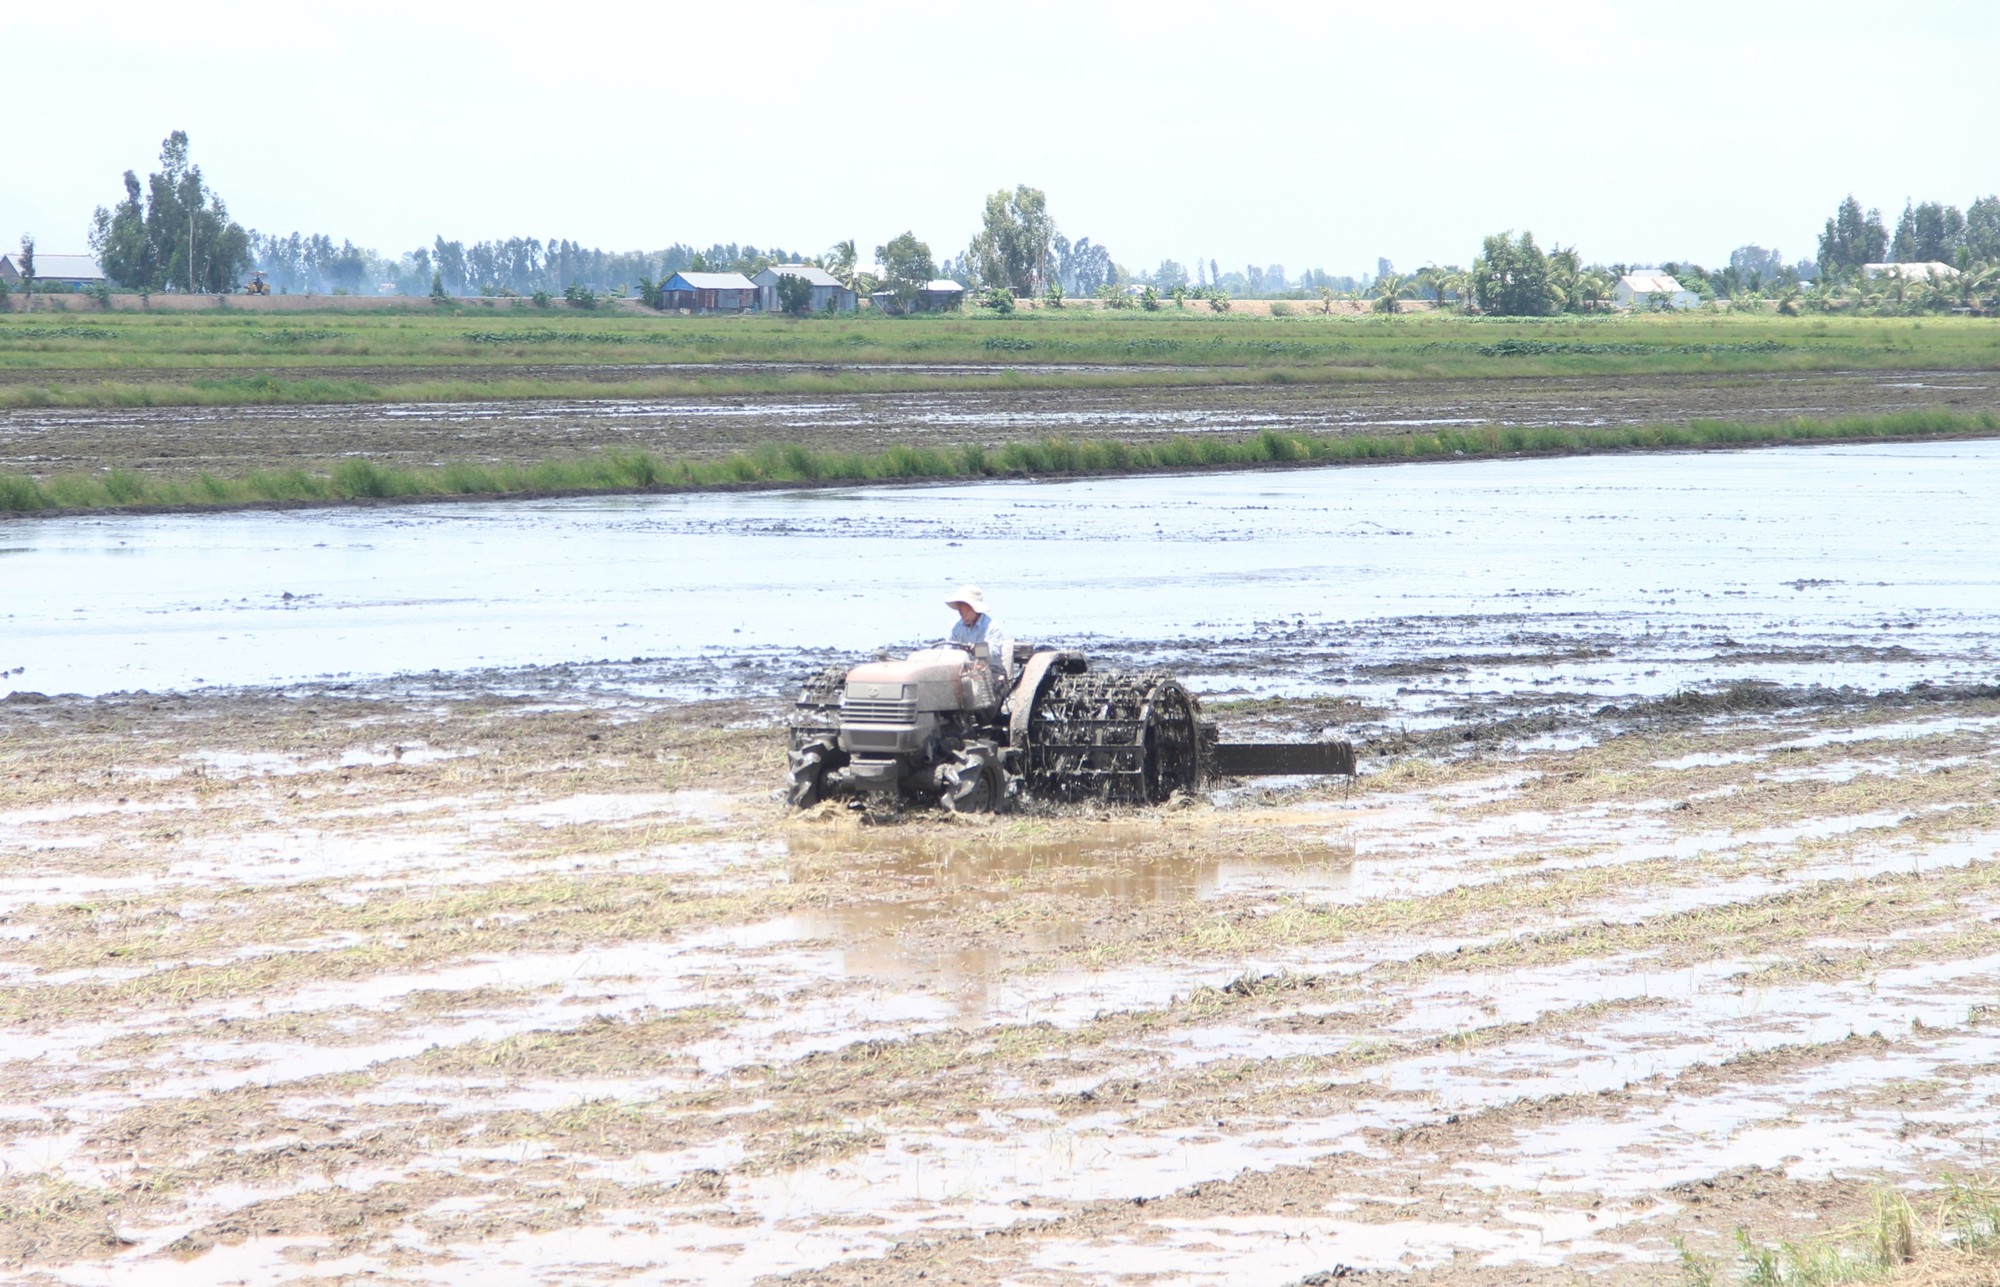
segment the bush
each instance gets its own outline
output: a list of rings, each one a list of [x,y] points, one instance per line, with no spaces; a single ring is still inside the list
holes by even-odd
[[[1141,301],[1142,307],[1147,311],[1158,311],[1161,306],[1160,295],[1155,287],[1147,286],[1144,291]]]
[[[1002,315],[1011,314],[1015,309],[1015,302],[1011,291],[1003,287],[994,287],[985,292],[981,301],[983,305]]]
[[[1278,318],[1291,317],[1295,311],[1292,305],[1283,301],[1272,301],[1269,311],[1272,317]]]
[[[1225,313],[1229,311],[1231,304],[1230,296],[1226,292],[1216,288],[1209,294],[1209,305],[1212,311],[1220,313]]]
[[[564,289],[564,299],[572,307],[584,309],[594,309],[598,306],[599,298],[593,289],[573,282]]]
[[[552,298],[547,291],[538,289],[533,293],[532,302],[536,307],[546,309],[552,306]]]
[[[434,271],[430,294],[430,298],[437,303],[449,303],[451,298],[446,291],[442,279],[441,271]]]

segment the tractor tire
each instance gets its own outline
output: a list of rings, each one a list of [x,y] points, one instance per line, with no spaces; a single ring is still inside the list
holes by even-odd
[[[946,772],[940,803],[948,812],[969,814],[1002,812],[1007,802],[1004,780],[997,764],[983,757],[958,756]]]
[[[833,741],[821,738],[812,740],[790,755],[790,776],[786,796],[787,807],[794,810],[805,809],[825,798],[825,774],[845,764],[846,756]]]

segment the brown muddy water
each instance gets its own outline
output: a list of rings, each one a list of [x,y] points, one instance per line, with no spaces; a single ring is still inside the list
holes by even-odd
[[[1880,1186],[1912,1194],[2000,1168],[2000,692],[1894,694],[1840,706],[1665,719],[1576,748],[1375,760],[1359,783],[1220,793],[1186,807],[867,826],[840,810],[786,818],[773,798],[783,759],[771,704],[509,700],[469,673],[408,696],[364,685],[0,703],[0,1162],[0,1267],[28,1282],[1296,1283],[1367,1272],[1414,1284],[1685,1283],[1679,1245],[1727,1270],[1740,1226],[1760,1239],[1835,1239],[1867,1217]],[[1276,702],[1257,718],[1312,722],[1312,705]]]

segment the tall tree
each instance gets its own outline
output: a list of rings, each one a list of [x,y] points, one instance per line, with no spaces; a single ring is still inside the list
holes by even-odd
[[[1057,229],[1048,212],[1046,198],[1042,191],[1019,184],[1013,194],[1000,190],[988,196],[982,218],[982,228],[969,247],[969,258],[978,265],[982,282],[1009,288],[1019,295],[1035,295],[1049,278],[1049,265]]]
[[[1557,312],[1564,302],[1561,293],[1550,280],[1550,265],[1529,232],[1523,231],[1517,239],[1505,233],[1488,236],[1483,240],[1482,253],[1472,266],[1473,293],[1482,311],[1502,315],[1544,316]]]
[[[133,171],[124,175],[126,197],[114,209],[96,208],[89,240],[103,270],[112,280],[146,289],[220,293],[233,290],[251,262],[250,235],[230,219],[223,199],[207,187],[200,168],[190,162],[188,135],[176,130],[162,143],[161,170],[150,175],[143,191]]]
[[[20,251],[17,267],[25,292],[32,294],[34,280],[36,276],[35,255],[35,238],[30,234],[23,234],[19,242]]]
[[[875,254],[887,277],[885,288],[893,294],[901,311],[908,311],[916,302],[920,292],[937,275],[930,249],[927,244],[915,238],[913,232],[907,231],[876,249]]]
[[[1889,236],[1878,210],[1871,209],[1864,214],[1857,200],[1850,194],[1827,222],[1819,237],[1818,264],[1823,273],[1858,270],[1863,264],[1882,261],[1888,248]]]
[[[1965,217],[1956,207],[1934,202],[1912,205],[1908,202],[1899,220],[1891,243],[1891,255],[1896,262],[1954,262],[1965,239]]]
[[[1963,244],[1966,259],[1972,264],[2000,262],[2000,196],[1988,196],[1973,201],[1966,211]]]

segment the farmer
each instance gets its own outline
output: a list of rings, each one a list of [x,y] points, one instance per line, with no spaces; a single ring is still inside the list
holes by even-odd
[[[977,586],[968,584],[960,587],[946,603],[958,613],[959,621],[953,625],[948,636],[951,643],[973,645],[987,641],[993,622],[988,613],[981,589]]]
[[[951,628],[948,638],[950,643],[975,648],[984,643],[988,648],[987,667],[992,676],[997,693],[1004,694],[1013,680],[1012,643],[996,628],[986,606],[981,589],[968,583],[955,591],[946,604],[958,613],[959,619]]]

